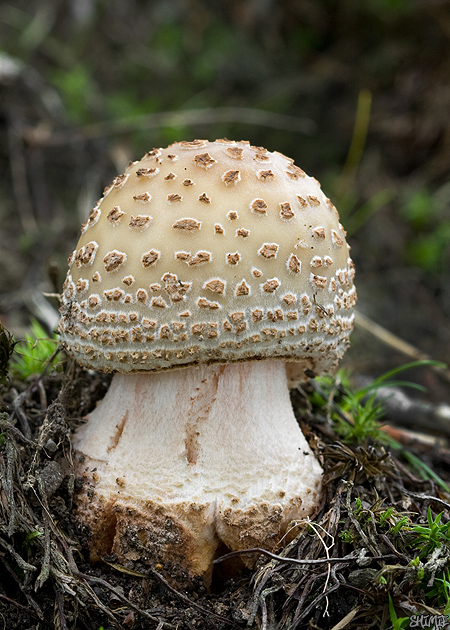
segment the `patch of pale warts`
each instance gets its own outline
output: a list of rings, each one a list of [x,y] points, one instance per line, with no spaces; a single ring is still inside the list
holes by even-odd
[[[323,261],[321,257],[319,256],[315,256],[311,259],[310,264],[311,268],[315,268],[322,267],[323,263]]]
[[[275,278],[267,280],[261,287],[263,292],[268,293],[273,293],[280,285],[280,281],[276,278]]]
[[[162,152],[163,151],[159,148],[153,148],[152,150],[146,153],[144,157],[147,158],[156,158],[160,156]]]
[[[246,296],[250,294],[250,288],[247,284],[244,279],[236,286],[235,295],[239,297],[240,296]]]
[[[189,264],[190,266],[208,262],[212,260],[212,256],[211,252],[202,251],[198,251],[188,262],[188,266]]]
[[[130,160],[127,165],[126,170],[127,170],[132,167],[138,163],[138,161],[134,161]]]
[[[198,199],[200,202],[207,203],[209,204],[211,201],[210,197],[205,193],[207,192],[204,192],[200,195],[199,195]]]
[[[297,242],[294,246],[294,249],[305,249],[309,247],[309,246],[305,239],[301,239],[299,238]]]
[[[240,322],[244,317],[244,312],[235,312],[230,314],[230,319],[236,324]]]
[[[316,319],[315,318],[311,318],[308,324],[308,329],[312,332],[317,332],[319,327],[318,328],[318,323]]]
[[[201,222],[191,218],[182,218],[177,221],[172,225],[173,229],[189,231],[197,230],[201,229]]]
[[[316,196],[312,195],[307,195],[307,198],[311,206],[318,206],[320,205],[320,201],[319,200]]]
[[[302,196],[298,195],[297,194],[297,198],[299,203],[302,208],[306,208],[308,207],[308,203],[307,202]]]
[[[127,255],[123,252],[117,250],[113,250],[106,254],[103,260],[106,272],[110,272],[115,271],[125,263],[127,259]]]
[[[139,179],[144,178],[151,178],[155,176],[160,172],[159,168],[155,167],[147,168],[143,167],[138,169],[137,168],[136,175]]]
[[[114,226],[118,224],[126,213],[121,210],[119,206],[114,206],[110,211],[107,216],[107,220],[111,223],[110,224]]]
[[[191,314],[190,311],[186,311],[184,312],[179,314],[180,317],[190,317]]]
[[[75,256],[75,260],[77,267],[85,265],[92,265],[94,261],[96,253],[98,249],[98,243],[94,241],[90,241],[76,252]]]
[[[141,260],[142,264],[144,268],[147,268],[156,263],[159,258],[160,258],[161,254],[159,251],[152,249],[142,255]]]
[[[262,276],[262,271],[258,269],[253,267],[251,271],[252,275],[256,278],[258,278]]]
[[[110,184],[105,187],[104,191],[104,195],[106,195],[113,189],[111,188],[115,188],[119,189],[123,187],[127,180],[129,176],[129,174],[122,174],[115,177]]]
[[[255,324],[256,323],[262,320],[263,316],[263,311],[260,309],[256,309],[252,311],[252,320]]]
[[[226,262],[231,265],[237,265],[241,259],[239,252],[234,252],[236,253],[227,253],[226,256]]]
[[[295,214],[292,210],[291,206],[289,202],[284,202],[279,204],[280,208],[280,217],[283,219],[287,220],[292,219],[295,215]]]
[[[325,288],[327,283],[327,278],[323,276],[318,275],[311,273],[310,278],[310,280],[313,284],[319,288]]]
[[[204,308],[212,310],[216,310],[220,308],[220,306],[218,303],[207,300],[209,299],[203,298],[199,298],[197,302],[197,304],[200,308]]]
[[[296,180],[300,177],[305,177],[305,173],[302,169],[297,166],[293,164],[292,164],[287,168],[286,173],[290,178]]]
[[[227,321],[224,321],[222,325],[223,330],[226,332],[231,332],[233,329],[233,327],[231,323]]]
[[[241,180],[241,175],[239,170],[230,170],[228,171],[223,173],[221,180],[222,179],[226,186],[235,185]]]
[[[120,301],[124,294],[124,291],[118,288],[114,288],[114,289],[103,291],[104,295],[108,301]]]
[[[194,184],[193,180],[187,178],[182,182],[183,186],[188,187],[195,185],[195,182]]]
[[[252,146],[251,147],[255,153],[253,159],[258,161],[265,162],[269,162],[270,160],[270,156],[266,154],[268,153],[266,149],[264,147]]]
[[[166,283],[172,283],[176,282],[178,278],[177,275],[169,272],[166,272],[160,279]]]
[[[268,311],[267,314],[267,319],[274,322],[279,321],[281,321],[285,318],[281,309],[277,309],[274,311]]]
[[[122,283],[126,285],[126,286],[130,286],[135,282],[135,278],[131,275],[128,275],[122,279]]]
[[[162,289],[161,285],[159,283],[152,283],[149,288],[152,292],[156,292]]]
[[[147,318],[143,318],[141,324],[143,329],[146,330],[153,330],[156,326],[156,321],[150,320]]]
[[[171,172],[169,172],[164,178],[165,181],[170,181],[174,180],[177,176],[175,173]]]
[[[249,236],[250,232],[249,230],[242,228],[236,230],[236,234],[237,238],[239,236],[245,238]]]
[[[202,147],[206,145],[208,141],[203,139],[196,139],[192,141],[182,141],[178,143],[182,148],[187,149],[196,149]]]
[[[178,299],[178,296],[183,296],[191,287],[192,283],[188,282],[174,281],[166,284],[165,289],[166,291],[172,298],[173,301],[179,301],[183,298]],[[173,300],[173,295],[177,296],[175,300]]]
[[[242,159],[243,155],[243,148],[239,147],[229,147],[226,149],[226,153],[231,157],[237,159]]]
[[[351,258],[349,258],[348,261],[350,278],[353,280],[355,276],[356,270],[355,264]]]
[[[318,238],[325,238],[326,234],[325,232],[325,228],[322,226],[318,226],[313,229],[313,236],[314,236]]]
[[[274,174],[272,170],[259,170],[257,174],[257,178],[265,182],[265,181],[269,181],[273,179],[274,178]]]
[[[229,220],[237,220],[239,217],[237,212],[235,211],[229,211],[227,214],[228,221]]]
[[[212,158],[210,154],[206,152],[206,153],[199,154],[194,157],[194,161],[196,165],[202,168],[208,169],[217,161],[213,158]]]
[[[235,330],[236,334],[240,334],[242,332],[247,329],[247,322],[242,322],[237,325]]]
[[[210,338],[214,338],[218,337],[218,324],[215,322],[211,323],[210,321],[209,325],[209,329],[207,332],[207,336]]]
[[[200,335],[204,333],[206,329],[206,323],[202,322],[203,323],[196,323],[191,325],[191,333],[195,335]]]
[[[68,265],[70,267],[74,264],[77,252],[77,250],[73,250],[73,251],[69,256],[67,259]]]
[[[157,308],[165,308],[167,307],[167,303],[166,302],[162,297],[159,296],[157,297],[152,298],[151,302],[151,306]]]
[[[298,318],[298,311],[291,311],[286,313],[286,318],[289,320],[297,320]]]
[[[174,162],[178,160],[179,159],[177,155],[175,154],[169,154],[166,156],[169,161]]]
[[[331,230],[331,236],[333,245],[339,248],[343,246],[344,242],[344,241],[335,230]]]
[[[259,249],[258,254],[259,255],[267,259],[277,258],[276,257],[278,252],[279,246],[278,244],[274,243],[264,243],[262,247]]]
[[[250,203],[250,207],[251,211],[255,213],[260,215],[264,215],[267,214],[267,209],[268,207],[266,203],[263,199],[257,198]]]
[[[141,288],[136,291],[136,298],[138,302],[143,303],[147,303],[148,298],[148,294],[147,290]]]
[[[100,218],[101,212],[100,208],[96,205],[95,207],[91,209],[88,218],[86,222],[82,224],[81,228],[81,232],[83,233],[89,228],[96,224]]]
[[[301,262],[298,257],[294,254],[291,254],[291,255],[287,262],[287,267],[290,272],[294,274],[296,274],[300,273],[301,269]]]
[[[129,314],[129,321],[132,322],[136,322],[138,318],[138,314],[134,312],[133,312]]]
[[[326,267],[330,267],[333,263],[333,261],[331,257],[329,256],[324,256],[323,261],[323,265]]]
[[[133,200],[142,203],[146,203],[150,202],[151,198],[151,196],[148,192],[144,192],[144,193],[133,195]]]
[[[83,293],[87,291],[89,287],[89,283],[87,279],[84,279],[80,278],[76,283],[76,285],[75,285],[77,293]]]
[[[153,217],[146,215],[140,215],[134,216],[132,215],[130,220],[127,226],[138,231],[142,232],[148,228],[150,223],[153,219]]]
[[[175,257],[176,259],[184,262],[188,262],[190,259],[192,254],[190,253],[192,252],[181,251],[177,251],[179,252],[175,252]]]
[[[172,193],[167,196],[167,200],[169,203],[173,203],[180,202],[183,200],[183,197],[180,195],[176,193]]]
[[[159,338],[164,339],[169,339],[171,335],[171,333],[170,328],[166,325],[162,325],[159,332]]]

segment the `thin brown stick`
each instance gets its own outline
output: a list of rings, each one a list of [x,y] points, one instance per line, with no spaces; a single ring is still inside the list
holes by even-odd
[[[359,310],[355,310],[355,325],[362,330],[369,333],[381,341],[381,342],[414,360],[433,360],[433,358],[413,345],[407,342],[385,328],[367,316],[362,314]],[[439,366],[431,366],[434,370],[446,380],[450,382],[450,370]]]

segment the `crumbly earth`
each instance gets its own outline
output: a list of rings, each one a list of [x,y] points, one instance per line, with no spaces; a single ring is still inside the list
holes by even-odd
[[[8,630],[39,627],[60,628],[68,627],[143,630],[161,628],[190,630],[258,627],[266,617],[271,623],[290,626],[294,615],[300,615],[298,630],[313,627],[331,629],[347,615],[358,613],[346,626],[351,630],[380,628],[382,615],[389,615],[388,598],[394,594],[398,615],[411,616],[411,603],[420,607],[424,593],[415,583],[416,576],[410,565],[415,553],[406,533],[394,534],[391,527],[406,514],[415,522],[426,523],[428,506],[447,520],[450,515],[447,494],[418,478],[401,461],[378,446],[344,446],[323,417],[305,413],[305,401],[298,391],[293,399],[295,407],[314,429],[302,422],[302,427],[324,455],[326,478],[325,491],[319,513],[309,528],[292,532],[299,536],[279,552],[290,559],[305,558],[312,564],[301,567],[288,560],[281,563],[260,556],[254,570],[246,569],[239,557],[215,565],[209,591],[199,582],[190,594],[167,583],[162,565],[155,563],[149,568],[137,556],[119,564],[116,555],[106,556],[94,566],[87,561],[88,540],[85,529],[75,526],[72,507],[74,489],[69,436],[80,420],[76,415],[89,413],[108,388],[109,377],[71,367],[66,378],[56,374],[31,381],[27,386],[15,382],[21,397],[9,385],[2,390],[2,408],[12,410],[13,400],[21,418],[13,428],[4,425],[5,414],[1,415],[3,441],[0,445],[0,469],[2,480],[0,538],[3,549],[0,566],[0,613]],[[407,449],[421,458],[449,484],[449,448],[417,444]],[[338,558],[339,583],[326,581],[326,555]],[[53,475],[45,474],[49,464],[60,471],[58,486]],[[355,549],[363,561],[343,559]],[[32,440],[26,440],[22,433],[28,425]],[[389,509],[389,521],[380,518]],[[218,549],[218,557],[227,550]]]

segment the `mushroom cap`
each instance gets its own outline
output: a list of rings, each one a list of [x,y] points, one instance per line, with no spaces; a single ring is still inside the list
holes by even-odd
[[[276,359],[294,362],[295,380],[305,380],[305,371],[317,373],[332,371],[345,351],[353,324],[356,293],[353,284],[354,268],[336,208],[323,193],[317,180],[308,176],[286,156],[243,142],[194,140],[151,151],[113,180],[88,216],[76,249],[69,258],[69,270],[63,288],[59,331],[64,347],[81,365],[98,370],[128,372],[156,371],[205,363]]]

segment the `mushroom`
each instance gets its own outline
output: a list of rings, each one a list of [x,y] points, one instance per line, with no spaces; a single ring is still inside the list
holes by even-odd
[[[273,550],[283,538],[291,521],[305,518],[316,510],[320,499],[322,471],[295,419],[287,385],[304,381],[311,375],[332,372],[348,345],[356,296],[353,284],[354,268],[337,211],[318,184],[285,156],[245,142],[195,140],[152,150],[113,180],[91,212],[72,255],[62,297],[60,335],[67,352],[82,366],[114,374],[108,393],[74,435],[75,467],[84,482],[77,499],[77,518],[89,527],[91,558],[113,553],[121,563],[135,560],[162,565],[170,576],[182,573],[185,583],[199,575],[208,581],[216,553],[258,546]]]

